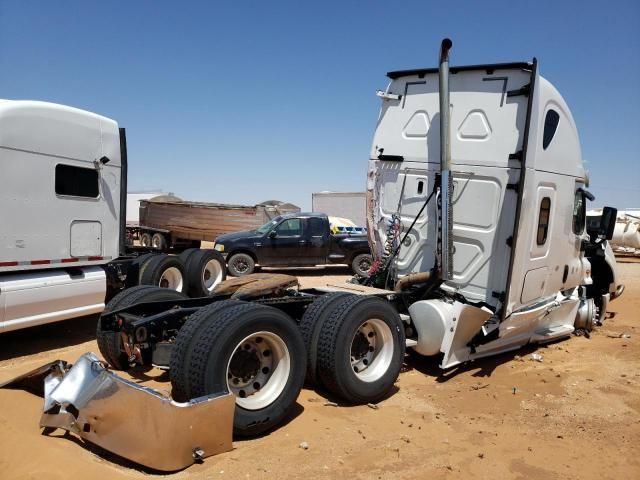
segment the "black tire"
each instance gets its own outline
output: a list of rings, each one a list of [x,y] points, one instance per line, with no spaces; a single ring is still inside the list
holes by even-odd
[[[199,251],[199,248],[188,248],[181,252],[178,256],[182,262],[186,269],[186,267],[190,256],[196,252]]]
[[[140,236],[140,244],[141,246],[151,248],[152,242],[152,238],[151,234],[147,232],[143,232]]]
[[[186,288],[185,273],[184,266],[179,257],[166,255],[155,255],[147,260],[141,265],[139,275],[139,285],[152,285],[175,290],[181,292],[185,292]]]
[[[271,348],[269,338],[276,338],[289,355],[281,355],[277,364],[265,370],[261,362],[265,359],[276,359],[279,354],[263,351],[256,364],[255,360],[245,360],[240,366],[244,368],[255,367],[254,373],[248,373],[247,387],[241,387],[250,389],[253,381],[262,373],[270,375],[262,385],[258,384],[257,391],[244,396],[241,389],[236,399],[234,422],[234,433],[238,436],[252,436],[261,434],[275,427],[291,412],[304,382],[306,357],[302,338],[295,323],[288,315],[272,307],[248,303],[217,312],[209,316],[196,342],[191,345],[190,386],[189,394],[191,398],[223,391],[233,391],[227,384],[227,375],[233,372],[232,356],[243,342],[264,342],[265,348]],[[247,351],[249,356],[255,355],[253,350],[240,349],[240,357],[233,356],[235,362]],[[273,381],[283,383],[273,392],[274,383],[268,388],[261,388]],[[254,408],[249,408],[249,402],[267,402],[263,404],[252,404]],[[267,395],[266,399],[260,396],[260,391]],[[252,393],[258,396],[252,398]]]
[[[393,386],[400,372],[405,351],[405,338],[403,325],[398,313],[387,301],[376,297],[355,295],[351,295],[342,300],[322,326],[318,343],[317,371],[319,377],[325,387],[349,402],[359,404],[376,402],[384,398]],[[354,347],[361,348],[364,344],[365,352],[371,352],[372,357],[369,366],[363,367],[359,374],[355,372],[351,362]],[[381,330],[375,330],[373,335],[364,336],[360,327],[371,329],[371,325],[379,325]],[[385,349],[374,353],[369,350],[372,340],[380,342],[375,348],[385,345]],[[367,381],[363,380],[363,376],[374,375]],[[361,355],[366,360],[368,353]],[[383,335],[382,331],[386,332],[387,340]]]
[[[207,318],[227,308],[247,303],[235,300],[226,300],[213,303],[202,308],[188,318],[179,331],[171,354],[169,371],[172,388],[172,397],[177,401],[183,402],[189,400],[190,382],[189,371],[193,349],[191,347],[192,343],[199,338],[201,330]]]
[[[243,253],[237,253],[230,256],[227,263],[228,267],[229,273],[233,276],[237,277],[250,274],[254,272],[255,268],[255,261],[249,254]]]
[[[351,263],[351,268],[353,272],[361,277],[368,278],[369,276],[369,271],[371,267],[373,262],[373,258],[370,254],[366,253],[361,253],[354,257]]]
[[[161,233],[157,233],[159,232],[153,234],[151,242],[151,246],[155,249],[163,252],[167,250],[167,246],[168,246],[166,237]]]
[[[311,386],[318,384],[317,371],[317,344],[321,329],[324,322],[343,299],[351,294],[344,292],[334,292],[322,296],[311,303],[303,315],[299,324],[299,328],[304,341],[307,354],[307,365],[306,382]]]
[[[107,312],[127,307],[139,302],[169,300],[187,298],[182,294],[175,291],[148,285],[140,285],[125,290],[119,293],[106,305],[105,310]],[[97,323],[96,334],[98,346],[101,353],[105,359],[114,369],[121,370],[125,370],[129,368],[128,358],[121,348],[122,343],[120,333],[111,331],[103,331],[101,317]]]
[[[189,296],[194,297],[203,297],[213,295],[213,288],[226,279],[226,265],[224,257],[218,251],[207,249],[198,250],[188,257],[188,261],[185,264],[186,276]]]

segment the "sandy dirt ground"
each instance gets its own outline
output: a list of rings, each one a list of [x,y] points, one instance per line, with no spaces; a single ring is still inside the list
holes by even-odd
[[[409,355],[393,393],[376,408],[326,405],[325,392],[303,389],[293,416],[286,424],[264,437],[234,442],[234,449],[168,476],[172,478],[216,479],[309,478],[332,479],[484,478],[509,479],[640,479],[640,359],[640,262],[626,259],[620,265],[621,278],[628,290],[610,306],[615,315],[588,337],[575,337],[543,347],[528,347],[517,352],[479,361],[442,375],[435,360]],[[68,434],[42,435],[38,425],[43,399],[20,390],[0,390],[0,478],[93,479],[116,478],[133,479],[163,476],[101,451]],[[54,359],[73,361],[84,351],[98,351],[94,338],[96,317],[63,322],[0,336],[0,382]],[[304,285],[342,282],[348,275],[346,269],[298,272]],[[157,370],[133,372],[133,380],[169,391],[168,376]],[[543,355],[542,363],[531,359],[533,352]],[[308,449],[300,448],[301,441],[308,443]],[[152,438],[148,441],[172,441]]]

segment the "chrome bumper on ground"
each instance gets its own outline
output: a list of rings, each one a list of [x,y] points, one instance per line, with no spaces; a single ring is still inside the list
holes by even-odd
[[[25,388],[44,396],[44,412],[40,421],[40,427],[68,430],[86,440],[120,456],[156,470],[171,471],[182,469],[206,457],[231,450],[235,398],[227,392],[197,398],[185,403],[178,403],[151,389],[126,380],[107,370],[95,354],[86,353],[72,366],[63,361],[55,361],[4,383],[0,387]]]

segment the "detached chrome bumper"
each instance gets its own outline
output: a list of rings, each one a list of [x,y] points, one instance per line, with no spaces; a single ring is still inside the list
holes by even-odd
[[[73,433],[88,441],[125,458],[151,468],[163,471],[173,471],[182,469],[203,458],[231,450],[235,400],[232,394],[224,392],[194,399],[185,403],[178,403],[149,388],[143,387],[119,377],[105,368],[100,360],[92,353],[85,353],[72,367],[63,361],[55,361],[0,385],[0,387],[25,388],[44,395],[44,411],[39,426],[56,429],[61,428]]]

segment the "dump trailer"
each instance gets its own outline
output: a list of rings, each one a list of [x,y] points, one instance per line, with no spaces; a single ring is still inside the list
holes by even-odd
[[[0,232],[0,333],[27,327],[102,312],[107,301],[124,288],[140,284],[156,285],[197,296],[211,294],[214,285],[226,278],[225,261],[217,251],[189,249],[178,256],[160,255],[126,246],[126,203],[127,161],[125,132],[111,119],[74,108],[44,102],[0,100],[0,185],[1,197]]]
[[[256,229],[279,215],[300,212],[300,208],[291,204],[278,201],[270,201],[252,206],[159,199],[152,199],[140,201],[140,226],[132,227],[139,239],[141,245],[161,251],[166,251],[173,248],[200,247],[200,241],[212,242],[220,235],[242,230]]]
[[[235,436],[258,435],[278,426],[290,413],[305,380],[350,404],[375,403],[388,396],[401,369],[406,346],[423,355],[439,357],[442,369],[530,344],[566,338],[577,329],[587,331],[604,318],[607,303],[621,291],[604,253],[615,223],[615,209],[605,208],[600,221],[586,230],[585,208],[589,194],[576,128],[568,107],[556,89],[538,73],[537,61],[449,68],[450,40],[442,41],[439,68],[389,72],[390,85],[378,94],[382,103],[370,155],[367,179],[368,235],[376,261],[366,285],[351,284],[342,289],[300,289],[294,276],[255,274],[221,282],[211,297],[187,299],[174,292],[146,286],[133,287],[112,299],[98,322],[99,350],[112,369],[126,369],[138,363],[169,369],[173,402],[164,415],[173,422],[181,412],[195,428],[208,414],[233,411],[232,428]],[[209,439],[218,438],[210,449],[202,448],[202,432],[184,436],[184,425],[177,425],[170,456],[151,454],[169,440],[156,437],[152,419],[145,418],[148,438],[126,451],[107,425],[113,411],[124,407],[86,379],[86,357],[75,367],[57,365],[36,373],[58,387],[44,397],[50,411],[40,424],[66,429],[122,455],[161,470],[185,465],[229,447],[229,430],[211,430]],[[118,383],[118,392],[137,388],[123,383],[93,357],[96,382]],[[141,404],[167,402],[140,398],[130,408],[134,419],[122,426],[140,433],[137,413]],[[55,394],[64,384],[77,390],[74,397]],[[230,394],[235,400],[231,410],[226,402]],[[591,265],[599,265],[597,277]]]

